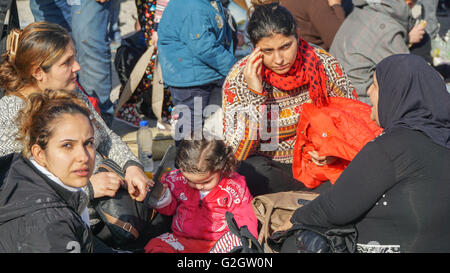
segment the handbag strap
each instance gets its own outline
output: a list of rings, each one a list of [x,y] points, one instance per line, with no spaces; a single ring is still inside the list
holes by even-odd
[[[147,49],[139,59],[134,67],[126,84],[121,94],[115,107],[114,114],[116,114],[119,110],[128,100],[134,92],[138,86],[141,80],[145,73],[147,67],[150,61],[155,49],[155,45],[150,45]]]
[[[105,212],[104,213],[104,214],[108,221],[109,222],[119,227],[132,234],[136,239],[139,237],[139,233],[136,228],[133,227],[132,224],[123,221],[117,218],[116,218],[109,214]]]
[[[258,235],[258,241],[263,247],[263,245],[269,236],[270,218],[273,212],[274,208],[274,203],[263,195],[261,195],[254,198],[253,207],[257,210],[256,204],[258,200],[264,205],[265,213],[265,214],[262,219],[258,218],[258,220],[262,222],[262,225],[261,230]]]
[[[159,122],[162,122],[162,111],[164,100],[164,85],[163,81],[162,76],[161,64],[160,64],[158,56],[156,56],[155,61],[155,68],[153,71],[152,94],[151,103],[153,111]]]

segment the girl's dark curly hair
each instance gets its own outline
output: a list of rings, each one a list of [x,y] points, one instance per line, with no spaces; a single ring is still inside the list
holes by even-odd
[[[201,140],[182,140],[179,144],[175,161],[176,166],[183,172],[196,173],[204,173],[221,171],[224,177],[228,177],[236,170],[237,162],[231,147],[227,146],[223,140],[209,140],[203,139]]]

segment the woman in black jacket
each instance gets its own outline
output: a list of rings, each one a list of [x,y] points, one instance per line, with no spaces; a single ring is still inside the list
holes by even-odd
[[[89,215],[87,211],[88,196],[82,189],[87,183],[94,169],[95,152],[94,139],[94,129],[90,118],[91,114],[82,101],[77,98],[75,94],[61,91],[46,91],[30,95],[27,105],[19,113],[20,133],[20,139],[24,146],[23,154],[11,154],[0,159],[0,181],[2,185],[0,189],[0,252],[91,252],[93,243],[89,225]]]
[[[307,227],[317,230],[334,230],[334,235],[339,228],[355,225],[358,234],[356,252],[450,252],[450,246],[450,197],[450,96],[443,81],[435,70],[419,57],[411,54],[389,56],[377,65],[373,84],[367,91],[373,104],[372,117],[384,129],[383,133],[361,150],[336,182],[332,189],[296,211],[290,221],[294,224],[291,230],[297,232],[283,243],[282,252],[295,252],[299,250],[298,238],[302,239],[301,228]]]

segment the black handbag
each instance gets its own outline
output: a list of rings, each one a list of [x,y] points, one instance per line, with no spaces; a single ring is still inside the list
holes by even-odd
[[[110,247],[122,249],[128,249],[133,248],[137,243],[141,241],[142,235],[150,225],[156,215],[156,211],[147,207],[142,203],[131,198],[127,190],[121,187],[116,193],[114,197],[107,197],[97,198],[91,201],[94,208],[100,217],[104,226],[95,235]],[[124,180],[124,171],[114,161],[105,158],[97,170],[100,172],[105,171],[114,172]],[[142,244],[147,243],[144,238]]]
[[[114,197],[107,197],[97,198],[91,201],[94,208],[100,217],[101,221],[100,226],[95,228],[96,232],[93,233],[108,246],[118,249],[131,250],[135,252],[143,251],[144,246],[150,239],[169,231],[172,220],[172,217],[160,214],[151,208],[145,206],[143,202],[139,202],[131,198],[127,189],[121,187],[116,193]],[[98,168],[98,172],[106,171],[113,172],[125,179],[123,170],[113,160],[105,158]]]
[[[356,251],[357,231],[353,225],[342,227],[336,227],[326,228],[304,225],[300,223],[296,223],[288,230],[274,232],[267,240],[269,246],[277,252],[281,252],[284,243],[293,239],[295,242],[295,252],[300,253],[353,253]]]

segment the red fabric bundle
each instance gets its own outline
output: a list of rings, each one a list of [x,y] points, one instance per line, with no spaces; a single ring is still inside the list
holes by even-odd
[[[330,180],[331,184],[335,182],[351,161],[367,142],[371,141],[383,131],[370,117],[372,107],[359,101],[341,97],[330,97],[328,106],[319,107],[311,103],[305,103],[300,108],[300,115],[297,130],[297,137],[294,149],[293,164],[293,174],[294,178],[302,182],[309,188],[315,188],[325,181]],[[323,166],[318,166],[312,162],[311,157],[307,152],[316,150],[320,156],[334,156],[339,158],[335,163]]]

